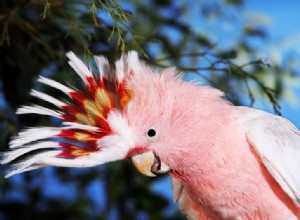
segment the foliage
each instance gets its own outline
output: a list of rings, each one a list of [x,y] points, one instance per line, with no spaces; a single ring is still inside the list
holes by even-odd
[[[195,1],[189,7],[186,1],[154,0],[141,1],[91,0],[84,1],[72,0],[22,0],[2,0],[0,4],[0,78],[0,112],[1,122],[0,126],[2,151],[6,148],[10,136],[21,128],[35,124],[46,125],[60,123],[50,118],[31,116],[16,117],[14,113],[17,107],[28,102],[38,102],[28,96],[30,89],[34,87],[52,94],[53,90],[36,84],[35,80],[39,74],[50,76],[60,81],[66,80],[75,86],[76,79],[67,64],[64,54],[70,50],[83,55],[86,60],[93,54],[104,54],[112,60],[122,52],[133,49],[138,51],[145,61],[158,67],[177,66],[179,70],[187,73],[225,91],[229,99],[236,104],[253,104],[257,98],[266,97],[275,112],[279,113],[278,99],[284,95],[284,79],[295,75],[295,70],[282,71],[287,67],[279,63],[270,65],[259,56],[257,46],[252,44],[253,40],[263,44],[269,39],[266,28],[259,25],[240,22],[237,18],[243,8],[243,0],[213,1]],[[0,205],[0,219],[171,219],[183,219],[170,199],[163,196],[153,190],[153,185],[167,177],[150,179],[137,173],[127,161],[99,167],[79,170],[75,169],[51,168],[25,173],[12,178],[1,180]],[[198,21],[202,19],[203,24],[219,27],[225,20],[238,28],[237,39],[233,44],[225,46],[218,42],[218,38],[210,34],[204,29],[196,30],[194,20]],[[197,10],[189,19],[194,6]],[[271,74],[272,84],[268,81]]]

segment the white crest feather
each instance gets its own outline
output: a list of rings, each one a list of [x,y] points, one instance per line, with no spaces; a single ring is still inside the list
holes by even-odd
[[[22,163],[19,163],[11,165],[11,167],[6,171],[5,178],[9,178],[9,177],[14,175],[17,174],[24,172],[29,171],[36,169],[42,168],[46,166],[45,164],[41,165],[42,164],[38,165],[32,165],[26,168],[24,168],[22,167]]]
[[[115,71],[116,77],[118,82],[122,82],[125,76],[126,73],[127,75],[127,58],[125,54],[122,54],[121,58],[115,62],[116,72]]]
[[[139,71],[141,68],[142,70],[142,64],[140,60],[139,61],[138,53],[135,51],[129,51],[127,55],[127,74],[130,74],[132,70],[134,74],[135,73]]]
[[[108,78],[108,77],[111,73],[109,63],[107,59],[103,56],[94,56],[95,61],[97,66],[99,70],[100,76],[103,77]]]
[[[60,108],[65,105],[66,105],[65,103],[47,94],[37,91],[33,89],[31,92],[31,95],[35,97],[48,102]]]
[[[98,127],[87,125],[80,124],[73,122],[63,122],[63,125],[69,126],[64,129],[78,129],[82,130],[94,132],[102,130]]]
[[[88,77],[93,77],[93,75],[86,65],[71,51],[67,53],[66,56],[70,59],[68,63],[75,71],[78,75],[83,81],[86,85],[88,83],[87,78]]]
[[[22,162],[12,165],[10,169],[7,172],[5,176],[7,178],[13,175],[27,171],[31,170],[36,169],[47,166],[48,165],[42,162],[42,161],[48,158],[48,159],[54,157],[58,154],[57,153],[54,149],[54,151],[51,151],[40,153],[31,157],[32,158],[27,159]]]
[[[32,142],[39,140],[49,138],[58,135],[61,130],[61,128],[55,127],[36,127],[32,128],[29,128],[23,131],[19,132],[19,134],[11,140],[9,148],[16,148],[29,143]]]
[[[58,118],[62,119],[62,114],[61,112],[50,109],[37,105],[33,105],[31,106],[23,106],[18,109],[17,108],[16,114],[36,114],[52,116]]]
[[[135,140],[133,139],[134,135],[132,134],[127,121],[119,112],[115,111],[111,111],[108,116],[108,118],[107,120],[109,124],[112,131],[119,135],[122,140],[120,143],[130,146],[134,145]],[[125,145],[124,148],[126,148]]]
[[[5,164],[27,153],[38,149],[49,148],[58,148],[59,146],[57,142],[49,141],[43,141],[43,142],[22,146],[21,148],[17,148],[12,151],[9,151],[4,153],[2,158],[1,159],[1,164]]]
[[[114,161],[122,159],[126,156],[127,151],[126,151],[120,146],[121,148],[119,152],[117,148],[116,151],[112,151],[111,148],[105,148],[101,151],[74,159],[75,160],[56,157],[58,152],[55,150],[37,154],[26,160],[22,162],[16,164],[12,166],[12,167],[7,173],[5,177],[8,177],[16,174],[35,169],[47,166],[73,167],[89,167]]]
[[[49,86],[53,88],[55,88],[59,90],[68,95],[70,94],[68,93],[74,92],[74,90],[54,80],[41,76],[40,76],[37,81]]]

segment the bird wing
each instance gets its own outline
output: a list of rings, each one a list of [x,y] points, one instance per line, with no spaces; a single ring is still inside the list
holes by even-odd
[[[300,207],[300,132],[291,122],[284,118],[270,114],[265,114],[251,121],[250,126],[247,132],[247,138],[250,143],[255,149],[262,160],[263,163],[273,177],[292,200],[299,209]]]

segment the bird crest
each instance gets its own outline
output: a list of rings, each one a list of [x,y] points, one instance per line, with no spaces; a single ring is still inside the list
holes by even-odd
[[[69,58],[69,64],[81,79],[83,84],[83,89],[69,87],[51,79],[41,76],[38,79],[39,82],[63,92],[67,97],[67,101],[63,101],[44,93],[32,89],[31,95],[37,98],[45,101],[55,106],[55,110],[38,105],[23,106],[17,110],[17,114],[35,114],[46,115],[58,118],[62,120],[62,127],[39,127],[29,128],[18,133],[11,141],[9,148],[12,150],[4,153],[1,163],[4,164],[10,162],[23,155],[41,149],[53,149],[53,150],[38,154],[28,159],[14,165],[6,176],[42,167],[50,164],[57,165],[68,162],[73,159],[84,158],[81,163],[79,159],[77,164],[72,162],[69,166],[82,166],[87,157],[94,153],[101,152],[102,148],[96,143],[102,138],[113,133],[107,121],[108,114],[112,111],[122,111],[133,96],[133,91],[128,88],[126,84],[126,78],[131,76],[134,72],[134,68],[141,66],[137,53],[133,51],[127,54],[123,54],[120,59],[115,62],[115,70],[111,70],[108,60],[102,56],[95,56],[94,59],[100,74],[93,73],[73,52],[69,52],[65,55]],[[48,162],[44,165],[42,161],[45,157]],[[87,165],[95,165],[90,160]],[[51,158],[51,162],[47,159]]]

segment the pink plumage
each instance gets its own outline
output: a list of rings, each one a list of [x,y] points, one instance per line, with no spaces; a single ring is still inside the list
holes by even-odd
[[[36,155],[13,167],[7,176],[48,165],[73,167],[93,166],[116,160],[131,158],[139,171],[150,176],[165,173],[172,175],[174,198],[189,219],[300,219],[300,168],[300,132],[286,119],[261,111],[244,107],[237,107],[222,99],[223,93],[219,90],[183,81],[173,67],[157,72],[139,61],[136,52],[130,52],[127,56],[123,55],[116,63],[115,76],[111,82],[107,76],[110,72],[107,60],[102,57],[95,57],[101,75],[96,76],[73,54],[69,52],[70,64],[77,73],[87,88],[85,92],[71,89],[50,79],[40,78],[41,82],[63,91],[72,100],[72,104],[66,104],[39,92],[34,92],[35,96],[52,103],[59,109],[49,109],[39,106],[24,106],[17,113],[35,113],[61,118],[66,125],[60,128],[42,128],[39,134],[35,135],[38,130],[34,128],[19,133],[11,142],[10,147],[12,151],[5,153],[2,163],[7,163],[22,155],[35,149],[52,148],[53,150]],[[68,140],[73,140],[71,147]],[[57,141],[56,137],[62,138]]]

